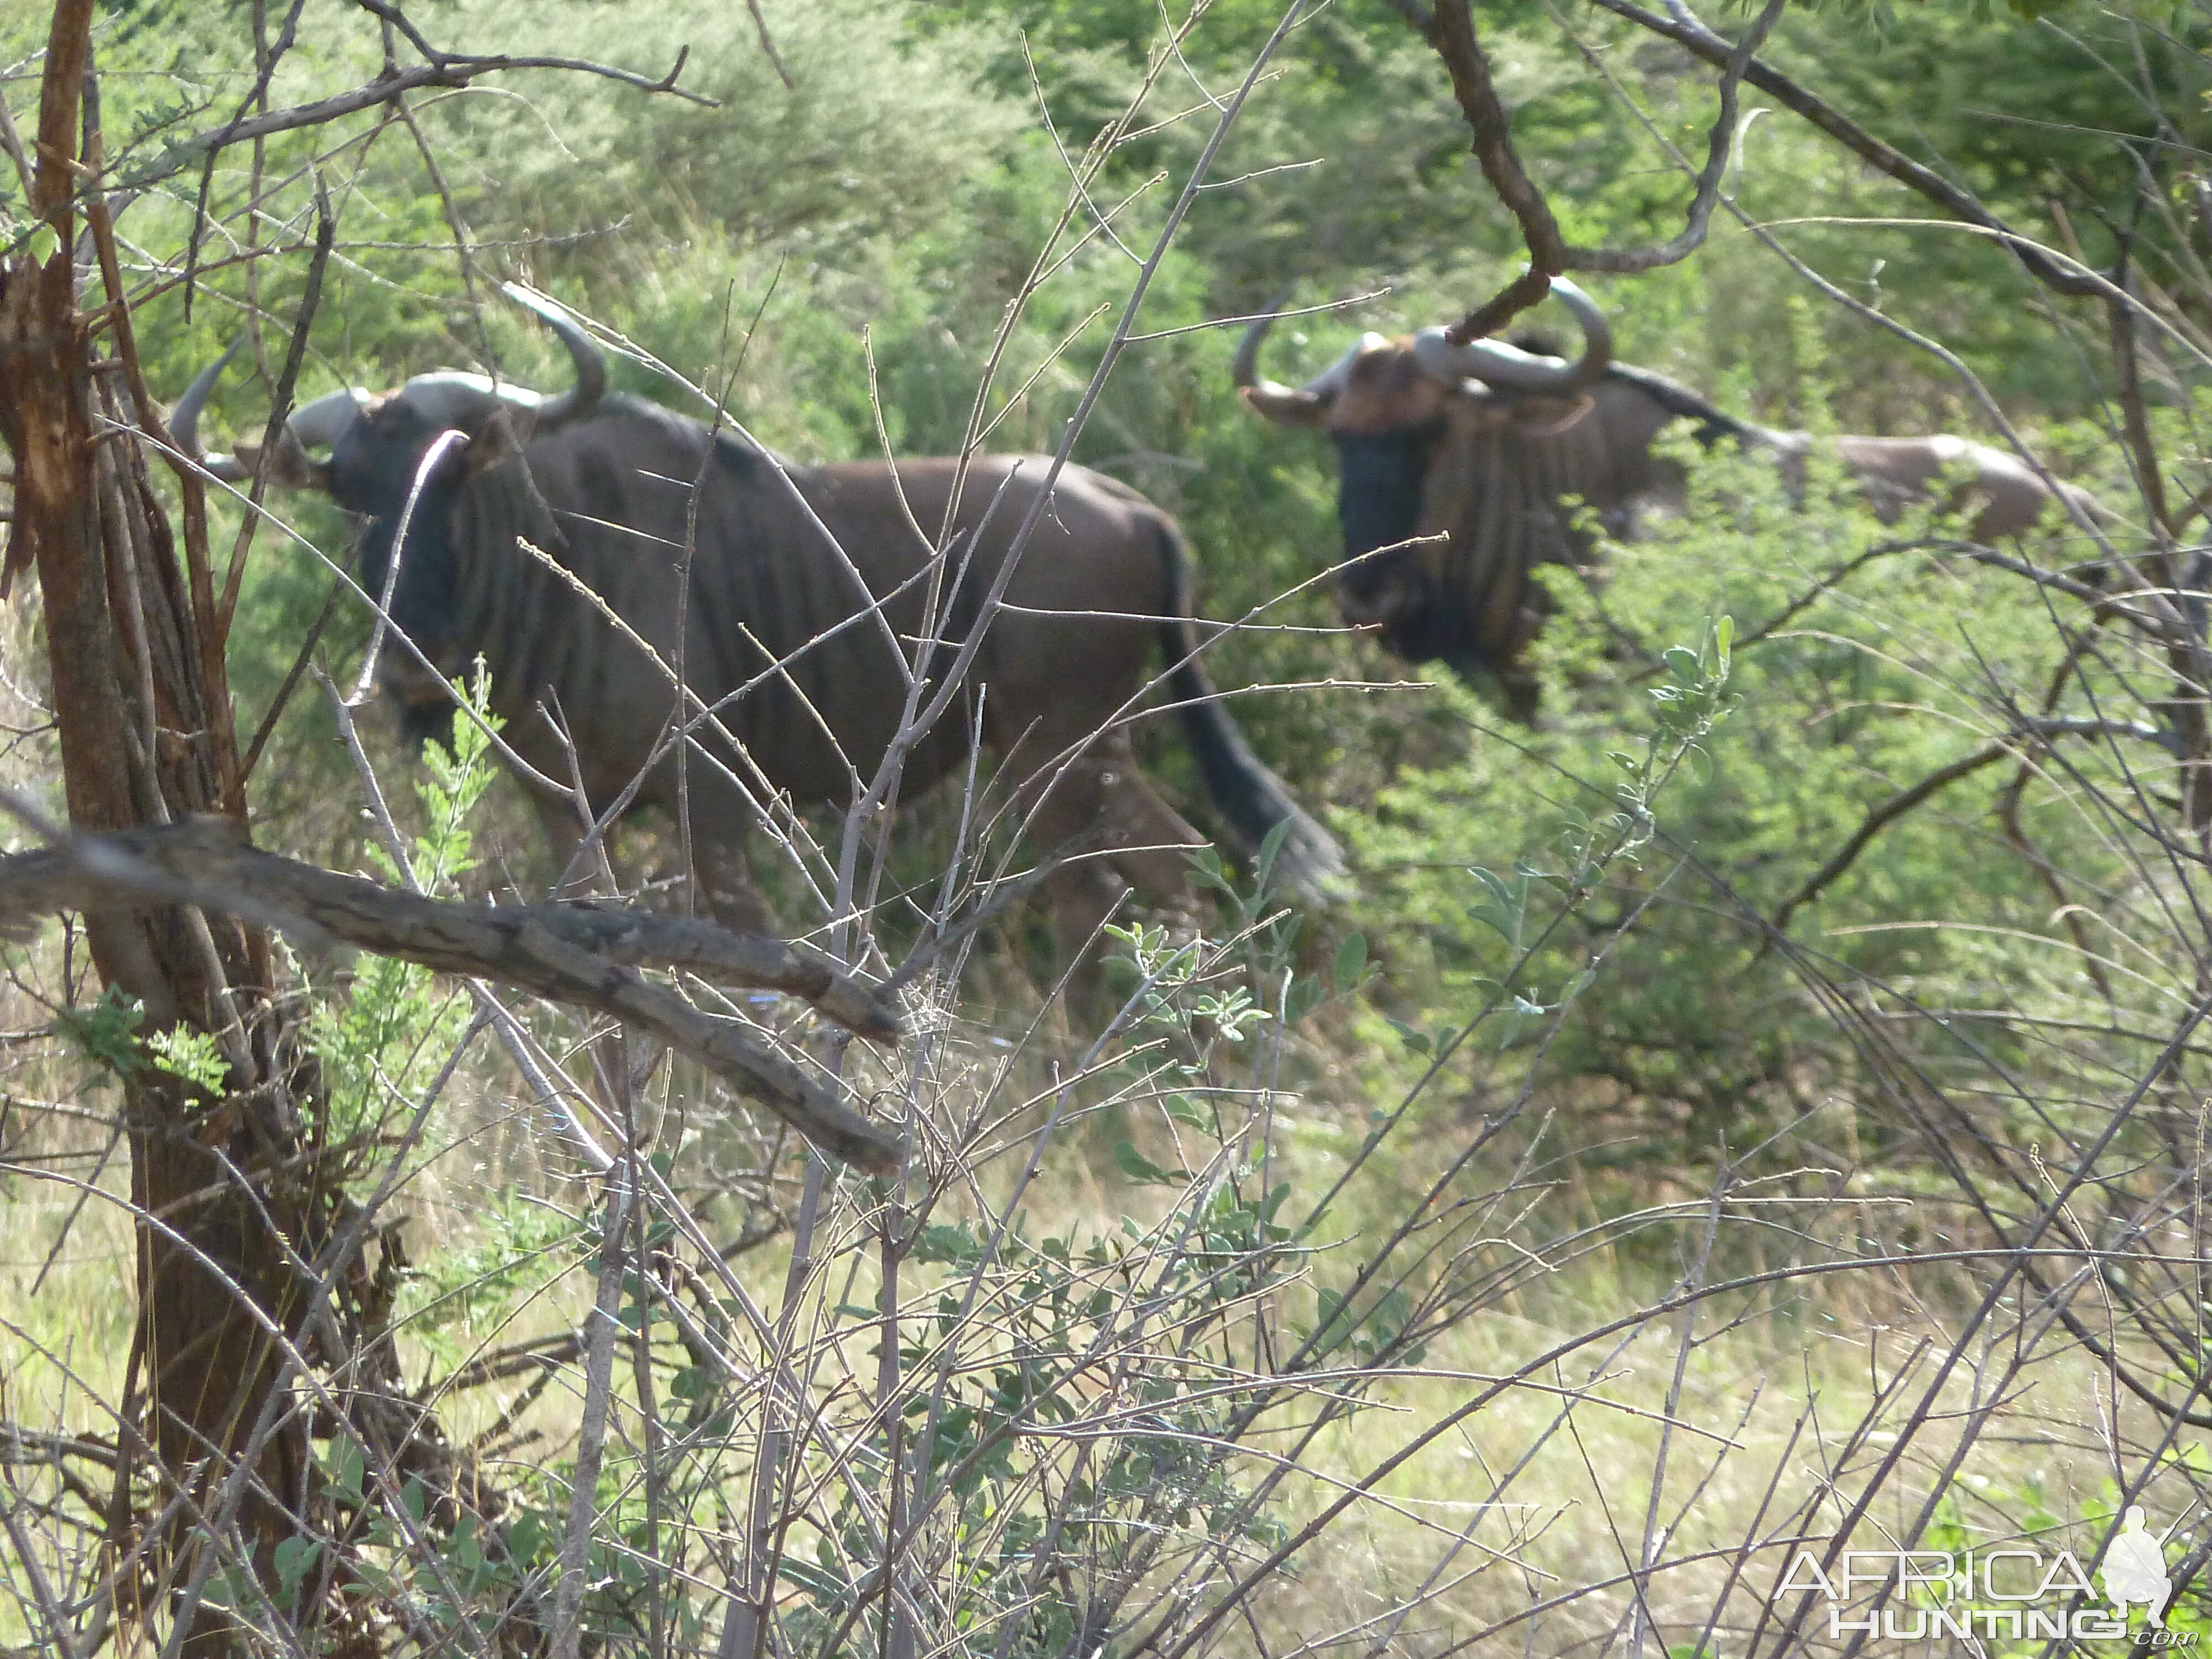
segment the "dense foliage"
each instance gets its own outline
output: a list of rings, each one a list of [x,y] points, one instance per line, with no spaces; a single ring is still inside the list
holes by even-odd
[[[1178,515],[1196,553],[1200,611],[1245,620],[1208,658],[1262,754],[1353,855],[1344,902],[1325,915],[1284,917],[1257,896],[1255,872],[1201,863],[1216,937],[1192,942],[1136,915],[1117,932],[1124,1047],[1092,1048],[1062,1013],[1040,920],[997,915],[898,1060],[854,1059],[845,1080],[929,1123],[935,1163],[900,1200],[842,1200],[767,1121],[705,1106],[703,1079],[671,1060],[649,1133],[630,1140],[629,1192],[590,1184],[543,1103],[432,1113],[491,1021],[398,961],[298,963],[313,1006],[315,1135],[342,1155],[352,1199],[381,1204],[375,1158],[447,1130],[495,1147],[410,1262],[396,1241],[374,1288],[438,1395],[527,1376],[470,1444],[507,1462],[501,1516],[478,1524],[418,1485],[380,1495],[350,1442],[329,1431],[315,1455],[330,1540],[351,1537],[361,1604],[416,1609],[422,1649],[502,1638],[502,1619],[549,1583],[571,1484],[596,1464],[523,1455],[597,1304],[635,1344],[633,1467],[600,1478],[586,1564],[593,1626],[712,1648],[720,1591],[672,1590],[641,1565],[766,1515],[775,1367],[817,1334],[823,1419],[849,1436],[792,1452],[787,1637],[826,1654],[877,1640],[867,1625],[899,1494],[930,1492],[943,1626],[1036,1655],[1092,1650],[1125,1607],[1048,1582],[1082,1530],[1086,1569],[1181,1640],[1179,1620],[1335,1500],[1291,1482],[1420,1390],[1474,1316],[1606,1328],[1620,1307],[1778,1261],[1977,1247],[2060,1204],[2043,1150],[2094,1164],[2115,1101],[2151,1097],[2112,1156],[2127,1166],[2063,1200],[2072,1243],[2094,1236],[2160,1261],[2152,1221],[2179,1214],[2207,963],[2178,708],[2200,696],[2117,617],[2137,577],[2097,558],[2077,526],[1992,552],[1927,504],[1888,522],[1817,460],[1801,491],[1766,457],[1668,441],[1691,482],[1680,511],[1545,578],[1534,727],[1500,714],[1492,687],[1414,672],[1336,625],[1334,461],[1326,440],[1256,418],[1231,386],[1236,329],[1206,325],[1288,297],[1349,303],[1277,326],[1269,373],[1302,380],[1361,331],[1401,332],[1465,311],[1523,257],[1512,221],[1484,183],[1438,57],[1408,9],[1341,0],[1303,21],[1255,83],[1073,454]],[[328,213],[336,227],[299,395],[465,364],[550,386],[568,373],[560,349],[497,295],[520,276],[628,342],[617,384],[698,416],[718,404],[761,441],[796,459],[1052,448],[1105,349],[1132,280],[1212,128],[1278,23],[1270,0],[1220,0],[1165,54],[1154,0],[452,0],[410,13],[441,45],[526,50],[681,81],[708,104],[551,69],[520,70],[347,116],[174,169],[170,145],[259,101],[252,29],[262,9],[118,5],[98,36],[108,161],[148,185],[121,218],[144,370],[170,398],[242,331],[259,379],[234,377],[210,437],[252,441]],[[2196,11],[1931,1],[1788,13],[1767,52],[1849,117],[1934,164],[2037,240],[2150,293],[2172,343],[2115,355],[2103,311],[2054,296],[1998,241],[1941,223],[1923,200],[1749,94],[1725,175],[1729,215],[1694,258],[1589,286],[1614,318],[1622,355],[1748,417],[1819,433],[1939,428],[1989,436],[1998,414],[2096,495],[2124,554],[2147,545],[2131,472],[2147,454],[2177,502],[2203,488],[2202,331],[2212,322],[2206,24]],[[364,811],[331,700],[295,692],[302,639],[355,661],[362,607],[331,599],[347,529],[313,501],[256,531],[229,648],[243,732],[285,699],[253,784],[264,844],[445,892],[543,892],[550,872],[483,741],[432,752],[390,804],[412,846]],[[1515,139],[1577,241],[1638,245],[1673,234],[1712,117],[1712,76],[1685,55],[1595,8],[1475,15]],[[374,7],[311,4],[264,100],[278,107],[374,79],[392,47]],[[218,1093],[222,1066],[182,1025],[143,1041],[136,1009],[64,1012],[76,1076],[126,1076],[147,1062]],[[2142,1328],[2143,1373],[2193,1399],[2202,1353],[2187,1322],[2118,1270],[2096,1280]],[[633,1105],[637,1055],[543,1020],[510,1053]],[[237,1609],[292,1614],[321,1570],[301,1540],[215,1583]],[[890,887],[931,890],[959,809],[902,808]],[[793,1226],[804,1239],[771,1330],[731,1262]],[[1145,761],[1200,822],[1199,781],[1166,720],[1148,723]],[[1972,1310],[1982,1281],[1955,1266],[1896,1293],[1932,1321]],[[1739,1183],[1820,1208],[1722,1230],[1721,1201]],[[0,10],[0,59],[34,63],[44,7]],[[675,837],[647,828],[623,873],[666,886]],[[793,932],[828,928],[788,870],[764,872]],[[40,233],[0,169],[0,248]],[[513,1324],[559,1308],[562,1329],[481,1358]],[[413,764],[383,716],[362,714],[388,777]],[[1817,1295],[1759,1304],[1779,1322],[1832,1317]],[[697,1253],[678,1194],[732,1241]],[[2117,400],[2116,362],[2148,365],[2140,397]],[[887,966],[919,926],[886,906]]]
[[[1118,114],[1158,27],[1151,5],[921,8],[890,27],[872,6],[770,7],[766,17],[793,89],[725,7],[673,7],[649,52],[620,8],[560,0],[436,14],[454,45],[529,33],[567,53],[658,73],[669,41],[693,46],[685,83],[721,101],[712,109],[544,71],[422,102],[415,137],[386,125],[319,155],[279,142],[268,236],[302,234],[315,179],[349,205],[304,394],[459,361],[490,362],[525,381],[558,378],[558,354],[527,319],[488,298],[493,277],[526,272],[715,396],[763,440],[802,458],[952,451],[971,428],[974,390],[1061,204],[1070,164]],[[1338,634],[1325,584],[1280,602],[1332,556],[1332,464],[1324,443],[1254,421],[1228,386],[1229,331],[1174,332],[1295,288],[1299,300],[1389,291],[1274,341],[1277,374],[1311,372],[1356,328],[1413,326],[1471,301],[1509,267],[1512,232],[1474,176],[1435,57],[1389,9],[1334,7],[1298,31],[1239,126],[1139,320],[1155,334],[1120,367],[1076,452],[1177,511],[1200,553],[1204,611],[1263,620],[1218,653],[1225,684],[1398,678],[1398,667]],[[1848,1067],[1824,1014],[1775,977],[1745,906],[1771,915],[1881,799],[1972,749],[2061,648],[2038,596],[1998,573],[1912,553],[1872,561],[1743,659],[1742,708],[1711,743],[1668,830],[1702,874],[1655,863],[1617,896],[1620,915],[1659,895],[1553,1060],[1708,1137]],[[1417,1025],[1451,1011],[1487,951],[1466,911],[1464,870],[1543,864],[1563,825],[1604,805],[1613,734],[1636,723],[1656,653],[1726,612],[1746,635],[1869,546],[1893,538],[1838,487],[1816,512],[1791,512],[1759,470],[1713,465],[1692,519],[1613,557],[1599,620],[1575,581],[1543,648],[1557,691],[1547,731],[1515,733],[1457,690],[1280,695],[1238,704],[1261,748],[1308,798],[1335,803],[1366,869],[1352,919],[1389,963],[1390,1015]],[[2012,114],[1990,120],[1961,93],[1914,118],[1995,204],[2029,213],[2118,158],[2125,94],[2063,11],[2039,19],[1954,11],[1875,21],[1839,11],[1793,16],[1779,61],[1840,65],[1844,106],[1879,125],[1934,62]],[[1956,383],[1863,320],[1807,305],[1752,239],[1723,228],[1694,261],[1598,289],[1618,319],[1625,355],[1771,418],[1890,430],[1962,416]],[[1983,770],[1888,835],[1797,924],[1848,970],[1972,1005],[1994,979],[2082,987],[2048,888],[1993,815],[2010,773]],[[1747,210],[1808,222],[1791,243],[1839,283],[1952,343],[2051,435],[2094,392],[2081,365],[2015,355],[2041,317],[2005,256],[1961,235],[1820,222],[1832,216],[1916,216],[1914,203],[1777,115],[1747,125],[1732,179]],[[1129,269],[1179,175],[1204,136],[1203,114],[1273,27],[1272,8],[1224,1],[1158,85],[1091,193],[1127,207],[1025,296],[984,407],[991,447],[1048,445],[1088,374]],[[1486,30],[1522,145],[1578,238],[1621,242],[1667,233],[1686,193],[1607,87],[1555,32],[1498,17]],[[233,660],[249,708],[271,695],[328,584],[313,561],[264,543]],[[239,325],[239,277],[213,267],[149,305],[143,326],[159,383],[175,387]],[[117,33],[111,50],[144,63],[173,55],[201,108],[238,95],[235,34],[155,9]],[[311,708],[288,726],[270,811],[313,843],[348,833],[311,811],[333,757]],[[1678,140],[1694,140],[1710,94],[1662,46],[1607,63]],[[335,16],[277,76],[275,100],[379,52],[372,19]],[[2038,785],[2021,811],[2057,819],[2047,856],[2101,890],[2095,853]],[[149,156],[182,117],[178,82],[149,81],[136,122]],[[2147,71],[2189,119],[2193,57],[2166,43]],[[181,240],[190,191],[133,210],[149,247]],[[1547,975],[1569,978],[1606,938],[1585,921]],[[694,410],[698,401],[665,374],[625,365],[627,383]],[[264,273],[258,297],[283,312],[297,262]],[[1190,787],[1176,745],[1161,742],[1152,762]],[[241,178],[228,156],[209,181],[217,200]]]

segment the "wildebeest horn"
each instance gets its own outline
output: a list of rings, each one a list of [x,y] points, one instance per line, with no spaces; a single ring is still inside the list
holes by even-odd
[[[349,388],[333,392],[295,409],[285,425],[286,436],[302,448],[334,447],[361,414],[368,395],[359,388]]]
[[[1232,384],[1240,391],[1262,386],[1257,374],[1260,348],[1277,314],[1291,298],[1293,291],[1286,289],[1253,318],[1243,333],[1232,362]],[[1267,386],[1279,389],[1278,383],[1266,382]]]
[[[1486,339],[1453,346],[1443,328],[1429,328],[1414,336],[1413,350],[1422,368],[1435,378],[1452,382],[1472,377],[1489,386],[1514,391],[1559,392],[1577,390],[1601,374],[1612,360],[1613,337],[1601,311],[1588,295],[1563,276],[1552,278],[1551,292],[1573,313],[1584,335],[1584,349],[1576,362],[1522,349],[1506,343]]]
[[[501,287],[507,297],[533,313],[552,330],[569,352],[576,374],[576,383],[568,392],[540,402],[536,410],[540,428],[581,417],[594,409],[607,388],[606,358],[599,347],[568,313],[549,299],[511,281]]]
[[[211,476],[226,483],[240,483],[251,477],[252,470],[231,455],[210,455],[201,453],[197,433],[198,420],[222,374],[246,343],[246,337],[240,335],[216,362],[203,370],[191,382],[171,414],[169,425],[179,452]]]
[[[526,387],[466,371],[436,371],[410,378],[399,394],[411,408],[433,424],[466,430],[501,405],[532,415],[538,429],[544,430],[587,414],[605,394],[607,379],[605,358],[596,343],[565,313],[533,291],[510,282],[501,291],[544,320],[568,348],[576,371],[576,382],[568,392],[549,396]]]
[[[1260,348],[1277,314],[1291,295],[1286,290],[1255,318],[1245,331],[1232,362],[1232,381],[1250,407],[1278,422],[1310,423],[1321,418],[1329,404],[1345,386],[1352,361],[1380,340],[1379,335],[1366,333],[1328,369],[1295,389],[1257,374]]]
[[[275,477],[284,483],[328,488],[323,472],[307,458],[307,447],[333,446],[359,416],[365,393],[349,389],[332,392],[295,410],[282,430]],[[228,483],[245,483],[253,476],[256,463],[252,458],[201,452],[197,430],[198,419],[222,374],[246,343],[243,335],[191,382],[170,416],[170,427],[179,451],[210,476]]]

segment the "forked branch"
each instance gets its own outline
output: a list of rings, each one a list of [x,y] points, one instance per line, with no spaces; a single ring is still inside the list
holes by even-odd
[[[1473,138],[1473,152],[1492,190],[1516,220],[1530,256],[1529,270],[1448,331],[1448,341],[1459,345],[1491,332],[1549,294],[1552,277],[1571,271],[1632,274],[1677,263],[1704,244],[1737,126],[1738,93],[1759,50],[1784,9],[1787,0],[1770,0],[1739,44],[1725,47],[1717,112],[1708,137],[1708,151],[1682,230],[1668,241],[1634,249],[1587,247],[1568,243],[1541,191],[1530,179],[1510,139],[1510,116],[1495,87],[1486,56],[1474,33],[1469,0],[1442,0],[1432,12],[1410,2],[1397,8],[1443,60]]]
[[[1595,0],[1607,11],[1671,41],[1720,71],[1719,106],[1683,229],[1667,242],[1623,250],[1568,244],[1540,189],[1533,182],[1511,141],[1510,112],[1497,91],[1486,55],[1475,34],[1468,0],[1393,0],[1394,6],[1439,54],[1473,137],[1473,152],[1498,199],[1513,214],[1529,253],[1529,269],[1454,325],[1447,337],[1456,344],[1491,333],[1547,296],[1552,276],[1571,272],[1635,273],[1679,262],[1703,243],[1735,134],[1739,90],[1746,82],[1770,94],[1875,169],[1910,188],[1954,218],[1995,234],[2054,294],[2079,297],[2100,292],[2096,278],[2065,266],[2021,236],[1963,188],[1881,141],[1756,55],[1787,1],[1771,0],[1739,41],[1732,42],[1705,26],[1680,0],[1670,0],[1665,16],[1626,0]]]
[[[1908,187],[1955,219],[1994,233],[2051,293],[2087,298],[2102,292],[2098,280],[2066,266],[2010,228],[1963,187],[1908,156],[1863,128],[1774,66],[1753,58],[1745,67],[1745,80],[1823,131],[1870,167]],[[1669,5],[1664,17],[1628,0],[1594,0],[1604,9],[1675,43],[1711,65],[1724,65],[1735,48],[1705,26],[1678,0]]]
[[[2172,733],[2144,723],[2070,717],[2047,717],[2023,720],[2020,730],[1942,767],[1871,809],[1856,834],[1777,911],[1772,925],[1775,935],[1784,933],[1796,910],[1811,902],[1848,871],[1884,830],[1955,782],[2017,751],[2021,744],[2046,744],[2061,735],[2147,740],[2174,751],[2181,746]]]

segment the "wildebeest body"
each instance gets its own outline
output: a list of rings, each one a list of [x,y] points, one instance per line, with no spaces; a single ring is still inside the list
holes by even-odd
[[[750,929],[769,923],[744,861],[745,837],[760,819],[818,803],[896,805],[966,762],[978,723],[1037,847],[1057,856],[1046,880],[1064,951],[1083,950],[1129,884],[1170,912],[1193,909],[1185,851],[1201,839],[1138,770],[1127,728],[1156,644],[1187,739],[1229,835],[1248,854],[1280,829],[1276,879],[1318,897],[1341,870],[1341,854],[1244,743],[1200,668],[1185,547],[1174,521],[1130,488],[1081,467],[1063,468],[1042,502],[1049,464],[1037,456],[787,467],[746,441],[607,390],[605,354],[556,305],[510,283],[506,290],[560,336],[577,369],[574,387],[550,397],[461,371],[420,374],[384,398],[342,390],[301,406],[281,427],[272,477],[325,492],[364,521],[360,575],[410,647],[383,653],[380,674],[424,732],[450,719],[449,681],[482,658],[516,757],[556,787],[538,804],[558,843],[572,849],[584,830],[574,784],[597,812],[625,802],[684,809],[696,875],[723,921]],[[258,457],[199,455],[196,422],[234,347],[194,380],[171,417],[179,447],[220,479],[252,477]]]
[[[599,811],[619,801],[686,809],[696,874],[724,921],[760,930],[770,924],[744,859],[746,833],[765,816],[860,799],[907,731],[889,807],[965,762],[977,723],[1042,849],[1068,854],[1046,878],[1064,948],[1082,950],[1128,883],[1170,911],[1193,910],[1185,852],[1202,840],[1138,770],[1127,726],[1156,644],[1203,781],[1243,851],[1285,825],[1276,874],[1314,896],[1342,867],[1335,846],[1251,752],[1199,669],[1185,547],[1175,522],[1130,488],[1079,466],[1061,470],[1011,571],[1006,568],[1050,471],[1041,456],[787,467],[744,440],[605,389],[605,365],[583,331],[533,297],[577,360],[578,388],[552,399],[460,373],[419,376],[386,398],[336,392],[295,412],[276,462],[281,481],[321,489],[364,520],[360,576],[413,649],[386,650],[380,671],[421,735],[450,720],[449,681],[481,658],[517,757],[568,792],[538,803],[557,844],[573,850],[585,826],[571,784]],[[1006,583],[952,703],[919,726],[1002,575]],[[173,420],[186,453],[220,362],[195,381]],[[211,456],[202,463],[221,477],[250,477],[251,460]]]
[[[1613,539],[1633,540],[1638,510],[1681,492],[1681,470],[1652,453],[1659,433],[1686,419],[1707,445],[1725,438],[1775,457],[1792,489],[1801,489],[1814,439],[1735,419],[1661,374],[1611,361],[1611,336],[1595,305],[1570,283],[1555,279],[1553,290],[1577,313],[1587,342],[1577,363],[1486,340],[1455,347],[1437,328],[1397,342],[1369,334],[1322,374],[1296,389],[1258,379],[1256,357],[1265,318],[1249,332],[1235,371],[1245,400],[1272,420],[1324,428],[1338,448],[1345,567],[1338,592],[1346,620],[1372,630],[1395,655],[1498,678],[1510,711],[1526,719],[1535,708],[1536,684],[1521,659],[1547,607],[1531,572],[1540,564],[1586,562],[1592,538],[1576,521],[1585,509]],[[1970,533],[1983,540],[2021,533],[2056,507],[2095,523],[2095,505],[2081,491],[2051,484],[2019,459],[1951,435],[1901,438],[1842,436],[1826,441],[1881,516],[1890,519],[1948,479],[1954,507],[1971,509]]]
[[[905,714],[904,679],[884,628],[910,653],[925,621],[931,547],[872,484],[880,469],[865,465],[790,468],[788,484],[758,451],[640,401],[611,397],[600,413],[541,438],[481,473],[441,480],[420,501],[392,607],[393,619],[446,675],[482,653],[512,743],[538,769],[565,778],[568,749],[538,708],[552,696],[593,799],[611,799],[662,740],[674,702],[665,669],[680,660],[692,692],[720,710],[720,723],[774,789],[804,803],[844,804],[879,765]],[[994,740],[1054,753],[1108,722],[1135,686],[1173,599],[1174,526],[1133,491],[1082,468],[1066,468],[1031,539],[971,671]],[[981,457],[966,471],[956,537],[989,520],[973,551],[946,561],[939,667],[971,623],[1048,465],[1042,458]],[[902,463],[899,477],[915,524],[942,524],[957,471],[948,460]],[[908,757],[906,789],[921,790],[966,755],[965,723],[942,720]],[[378,514],[362,570],[365,587],[380,587],[394,514]],[[1069,556],[1079,531],[1126,556]],[[673,759],[665,757],[645,798],[672,798]],[[442,686],[410,685],[398,659],[391,672],[414,697],[443,699]],[[333,461],[343,489],[348,458],[343,445]]]

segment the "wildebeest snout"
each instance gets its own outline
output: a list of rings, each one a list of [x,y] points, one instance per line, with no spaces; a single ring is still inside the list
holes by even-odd
[[[1409,630],[1416,627],[1428,604],[1427,581],[1413,550],[1393,546],[1360,558],[1346,567],[1337,587],[1340,614],[1348,627],[1376,632],[1385,648],[1403,655]]]

